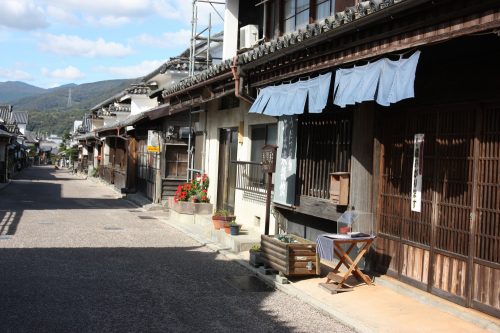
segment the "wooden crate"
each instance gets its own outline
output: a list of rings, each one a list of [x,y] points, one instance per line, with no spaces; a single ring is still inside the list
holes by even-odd
[[[261,257],[265,265],[266,265],[282,273],[286,276],[295,276],[318,275],[320,274],[320,268],[319,257],[316,252],[316,243],[304,239],[296,236],[292,237],[299,242],[295,243],[285,243],[272,237],[274,236],[261,235]]]

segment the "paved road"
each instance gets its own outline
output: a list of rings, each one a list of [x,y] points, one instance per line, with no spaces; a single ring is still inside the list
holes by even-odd
[[[119,198],[118,194],[102,184],[78,178],[63,170],[56,171],[48,167],[35,167],[24,171],[22,177],[0,191],[0,332],[351,332],[348,328],[292,297],[278,291],[258,292],[243,291],[227,281],[228,277],[252,275],[247,270],[163,223],[150,214]]]

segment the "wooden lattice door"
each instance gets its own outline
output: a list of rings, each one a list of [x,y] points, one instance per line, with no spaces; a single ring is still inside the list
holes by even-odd
[[[480,134],[478,142],[477,159],[477,207],[475,211],[473,229],[474,235],[472,247],[474,256],[471,260],[472,270],[470,274],[471,282],[470,295],[471,299],[470,306],[500,318],[500,104],[486,105],[479,119],[480,127]]]
[[[401,280],[460,304],[475,307],[498,317],[500,305],[500,108],[493,106],[484,108],[477,105],[464,105],[421,111],[416,110],[384,113],[383,123],[381,176],[378,213],[378,223],[379,238],[377,249],[380,254],[377,265]],[[414,136],[417,132],[425,135],[422,192],[422,209],[420,213],[412,212],[410,208],[411,180]]]

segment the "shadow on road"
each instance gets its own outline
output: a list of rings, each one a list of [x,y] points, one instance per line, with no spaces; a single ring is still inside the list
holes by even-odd
[[[37,332],[243,332],[251,331],[268,332],[294,332],[294,327],[277,319],[263,303],[273,293],[241,291],[228,284],[224,277],[229,275],[246,275],[250,273],[233,262],[217,260],[216,253],[204,251],[201,246],[181,248],[102,248],[0,249],[0,265],[4,272],[0,281],[0,320],[3,331],[20,332],[32,331],[36,328]]]
[[[62,185],[58,182],[69,181],[78,181],[78,178],[64,177],[70,173],[67,171],[57,171],[47,167],[33,167],[23,171],[12,184],[4,189],[0,193],[0,235],[14,235],[21,219],[22,215],[25,210],[39,210],[84,209],[88,208],[97,209],[129,209],[134,206],[127,201],[121,199],[111,198],[65,198],[62,194]]]

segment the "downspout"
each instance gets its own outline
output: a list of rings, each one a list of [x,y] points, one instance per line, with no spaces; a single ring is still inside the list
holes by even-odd
[[[248,95],[243,91],[242,85],[240,85],[240,78],[237,72],[237,61],[238,57],[234,55],[233,59],[233,63],[231,67],[231,69],[235,83],[235,96],[245,101],[250,104],[254,104],[253,103],[255,99]]]

